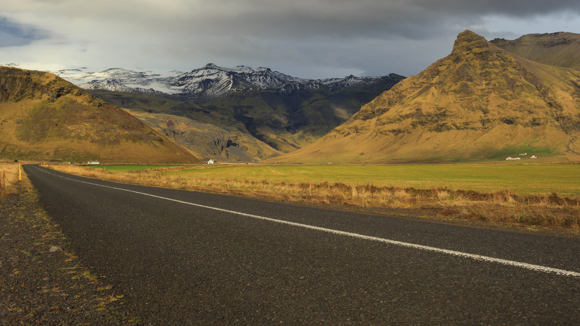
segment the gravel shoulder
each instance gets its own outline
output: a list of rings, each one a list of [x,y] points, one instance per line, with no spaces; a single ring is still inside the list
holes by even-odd
[[[112,286],[108,285],[106,279],[92,273],[82,265],[75,253],[71,250],[69,241],[64,236],[58,224],[51,220],[38,201],[36,189],[26,179],[18,186],[18,194],[0,200],[0,325],[140,325],[139,318],[127,311],[122,298]]]

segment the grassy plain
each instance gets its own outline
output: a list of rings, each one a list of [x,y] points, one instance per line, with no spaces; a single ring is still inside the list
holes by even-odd
[[[520,195],[556,193],[562,196],[567,195],[571,196],[580,191],[580,165],[574,164],[558,164],[536,165],[500,164],[496,165],[343,165],[287,165],[283,166],[263,165],[250,165],[218,166],[207,169],[197,169],[168,172],[170,174],[178,174],[183,177],[206,178],[238,179],[256,181],[264,180],[279,183],[320,183],[325,182],[333,184],[338,182],[353,186],[371,184],[378,187],[410,187],[418,189],[446,188],[457,190],[472,190],[481,192],[509,191]]]
[[[262,166],[169,166],[153,169],[149,166],[124,166],[126,172],[114,171],[119,167],[107,166],[108,170],[85,167],[57,167],[62,171],[84,176],[125,183],[167,188],[228,194],[337,207],[356,207],[385,213],[467,220],[510,226],[522,226],[534,229],[538,228],[565,229],[575,234],[580,230],[580,201],[575,195],[576,181],[580,175],[580,165],[560,165],[403,165],[381,166]],[[510,184],[513,188],[506,191],[505,184]]]

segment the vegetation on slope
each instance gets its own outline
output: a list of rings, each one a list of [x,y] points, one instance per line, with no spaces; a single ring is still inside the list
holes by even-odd
[[[276,159],[276,161],[313,162],[327,161],[360,162],[440,162],[498,160],[522,153],[536,154],[562,159],[580,160],[580,71],[545,65],[527,60],[502,50],[471,31],[465,31],[458,36],[451,54],[433,64],[420,74],[406,79],[365,106],[348,121],[314,144]]]
[[[105,102],[52,74],[48,73],[0,67],[0,158],[12,159],[76,161],[99,160],[114,162],[140,162],[189,163],[200,162],[194,156],[166,140],[163,136],[149,128],[126,112]]]
[[[550,65],[569,68],[580,68],[580,34],[565,32],[556,32],[558,33],[538,34],[532,34],[524,35],[515,40],[495,39],[490,42],[507,51],[515,54],[521,57],[534,61]]]

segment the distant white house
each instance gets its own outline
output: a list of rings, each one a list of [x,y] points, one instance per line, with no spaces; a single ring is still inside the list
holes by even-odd
[[[215,163],[214,159],[209,159],[207,162],[207,164],[214,164]]]
[[[87,164],[92,165],[99,165],[100,163],[100,161],[88,161]]]
[[[527,156],[527,153],[520,153],[522,154],[518,154],[521,156]]]
[[[507,157],[506,160],[520,160],[520,158],[518,157]]]
[[[533,159],[537,159],[537,156],[535,155],[531,155],[530,158]]]

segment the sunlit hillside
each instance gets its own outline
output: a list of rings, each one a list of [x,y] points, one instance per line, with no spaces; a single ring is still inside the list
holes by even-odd
[[[104,162],[179,163],[189,163],[200,162],[197,158],[169,141],[164,137],[139,121],[128,113],[97,98],[68,82],[50,73],[23,70],[14,68],[0,67],[0,158],[19,160],[42,160],[75,161],[99,160]]]
[[[272,160],[282,162],[431,162],[490,161],[504,160],[509,156],[529,154],[521,158],[526,160],[533,154],[543,158],[549,157],[554,160],[580,160],[580,71],[541,64],[516,56],[497,47],[471,31],[459,33],[451,55],[439,60],[418,75],[407,78],[366,105],[348,121],[315,143],[294,152]]]

